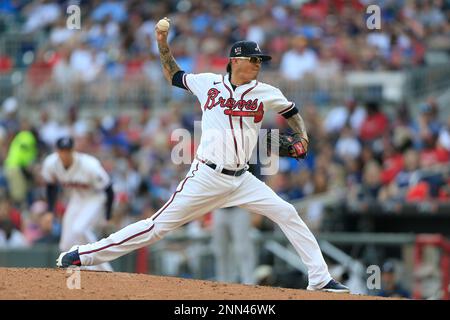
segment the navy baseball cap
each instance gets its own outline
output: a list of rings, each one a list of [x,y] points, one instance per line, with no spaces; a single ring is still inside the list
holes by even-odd
[[[395,271],[395,265],[392,261],[388,261],[384,263],[382,267],[382,271],[386,273],[394,273]]]
[[[74,141],[72,137],[60,137],[56,142],[56,148],[59,149],[64,150],[68,150],[73,149],[74,143]]]
[[[261,52],[261,50],[256,42],[250,41],[238,41],[233,44],[231,48],[229,57],[231,58],[236,57],[259,57],[264,61],[268,61],[272,59],[272,57],[268,55]]]

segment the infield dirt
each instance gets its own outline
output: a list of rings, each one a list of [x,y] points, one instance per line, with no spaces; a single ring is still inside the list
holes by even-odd
[[[41,299],[46,300],[89,299],[100,300],[111,299],[180,300],[312,300],[378,300],[383,298],[368,296],[345,294],[338,294],[291,289],[223,283],[210,281],[185,279],[180,278],[113,272],[79,271],[79,283],[72,277],[76,274],[65,269],[13,268],[0,268],[0,299]],[[68,289],[68,282],[72,288],[80,284],[81,289]]]

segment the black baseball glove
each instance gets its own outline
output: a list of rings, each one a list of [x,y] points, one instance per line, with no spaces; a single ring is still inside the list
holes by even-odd
[[[273,134],[270,130],[267,136],[267,146],[268,154],[270,155],[272,144],[276,151],[278,148],[278,155],[281,157],[289,157],[297,159],[304,159],[307,154],[307,150],[309,141],[297,133],[291,135],[287,134]]]

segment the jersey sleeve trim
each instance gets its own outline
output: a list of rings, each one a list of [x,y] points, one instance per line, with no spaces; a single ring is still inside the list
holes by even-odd
[[[281,115],[282,115],[287,112],[288,112],[294,108],[295,107],[295,103],[292,102],[290,106],[279,112],[277,113]]]
[[[182,79],[185,73],[184,71],[180,70],[173,75],[172,81],[172,85],[179,88],[186,90],[188,90],[184,84]]]
[[[298,109],[295,107],[293,108],[289,111],[282,114],[282,116],[286,119],[287,119],[299,113]]]
[[[193,93],[191,89],[189,87],[187,83],[186,77],[187,75],[188,74],[184,73],[182,78],[183,84],[189,92]]]

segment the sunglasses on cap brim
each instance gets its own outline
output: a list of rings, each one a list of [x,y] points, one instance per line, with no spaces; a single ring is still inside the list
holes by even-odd
[[[263,62],[261,61],[263,61],[261,57],[254,56],[252,57],[232,57],[235,59],[249,60],[252,63],[256,63],[254,64],[258,63],[258,64]]]

